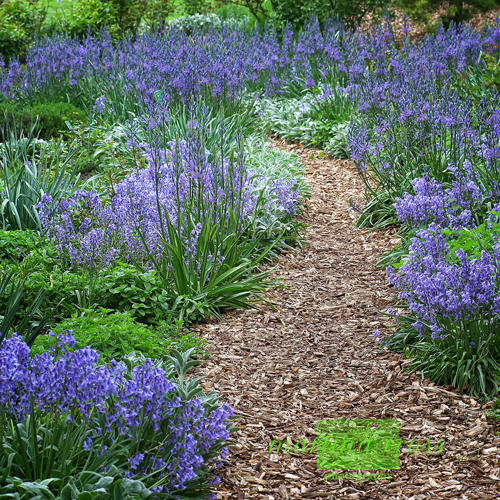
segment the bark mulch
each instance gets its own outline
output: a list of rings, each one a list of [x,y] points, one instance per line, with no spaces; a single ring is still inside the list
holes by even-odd
[[[237,311],[228,313],[222,323],[197,326],[195,331],[208,340],[210,356],[196,371],[196,375],[204,375],[204,390],[214,390],[235,409],[239,431],[233,435],[227,464],[221,469],[222,484],[216,498],[237,500],[260,499],[269,500],[306,498],[399,499],[423,500],[427,498],[500,499],[500,433],[485,420],[484,409],[477,400],[445,389],[404,371],[407,361],[403,355],[378,349],[372,333],[389,325],[390,319],[380,313],[392,303],[394,295],[383,272],[373,268],[380,255],[394,244],[395,230],[371,232],[354,229],[355,213],[350,213],[349,198],[362,196],[362,186],[352,162],[319,157],[318,151],[276,141],[277,146],[297,153],[307,169],[307,179],[314,192],[309,204],[307,246],[284,257],[275,273],[290,287],[274,292],[276,311],[264,305],[260,311]],[[315,438],[315,423],[342,418],[397,418],[401,425],[400,438],[409,441],[414,439],[434,445],[436,452],[411,452],[404,443],[400,451],[400,469],[395,471],[392,480],[362,481],[348,480],[324,481],[325,470],[317,470],[315,454],[299,453],[268,453],[272,440],[286,440],[294,444],[306,438],[310,444]],[[437,446],[442,438],[442,452]]]

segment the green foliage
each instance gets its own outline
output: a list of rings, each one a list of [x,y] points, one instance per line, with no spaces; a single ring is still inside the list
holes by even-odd
[[[208,315],[221,319],[220,312],[228,308],[245,308],[254,307],[253,303],[261,300],[269,302],[262,297],[266,289],[280,287],[277,280],[269,279],[272,270],[260,271],[258,265],[276,245],[279,238],[263,249],[260,246],[263,236],[253,239],[249,233],[242,239],[238,214],[230,213],[224,214],[229,223],[222,229],[215,221],[215,214],[204,214],[201,231],[198,237],[194,258],[187,263],[185,259],[187,244],[181,232],[183,227],[187,227],[188,234],[193,234],[198,223],[194,216],[179,221],[177,226],[165,215],[163,222],[164,231],[160,239],[165,249],[162,257],[158,258],[153,255],[149,255],[165,289],[174,300],[169,314],[187,322],[204,320]],[[224,256],[223,261],[216,262],[213,256]]]
[[[176,6],[175,0],[148,0],[144,11],[142,20],[145,25],[154,30],[159,29],[165,22],[168,17],[175,12]]]
[[[395,269],[399,269],[403,265],[405,257],[407,257],[409,252],[409,247],[411,243],[411,238],[416,236],[417,231],[424,227],[419,227],[406,231],[400,230],[400,234],[397,235],[401,238],[401,243],[391,250],[383,254],[375,266],[379,269],[385,269],[389,266],[391,266]]]
[[[202,341],[193,335],[188,336],[186,329],[182,327],[182,323],[173,324],[163,321],[161,327],[155,328],[136,322],[130,311],[124,312],[114,312],[108,309],[100,308],[96,310],[84,310],[52,328],[52,332],[57,335],[70,329],[77,343],[76,348],[90,346],[96,349],[101,355],[101,360],[107,362],[114,358],[118,359],[132,352],[138,352],[149,358],[165,358],[173,348],[181,348],[185,350],[194,346],[201,353]],[[53,336],[46,335],[39,336],[31,351],[33,355],[48,351],[57,345],[57,339]]]
[[[449,238],[448,245],[450,252],[450,259],[457,261],[456,254],[457,249],[465,252],[470,259],[479,259],[483,251],[491,252],[500,235],[500,224],[492,219],[476,227],[464,229],[456,231],[443,228],[442,233]],[[491,212],[492,215],[500,216],[500,212]]]
[[[147,0],[76,0],[72,5],[71,9],[58,10],[45,29],[45,33],[65,32],[74,36],[85,37],[89,32],[94,35],[98,34],[105,27],[114,39],[121,38],[128,33],[135,33],[146,10]],[[155,2],[156,9],[159,3]]]
[[[492,405],[490,410],[485,411],[485,414],[486,418],[493,422],[497,424],[500,424],[500,399],[499,397]]]
[[[430,378],[439,385],[451,385],[476,397],[482,396],[491,398],[500,391],[500,367],[498,363],[500,356],[500,337],[498,333],[498,320],[477,315],[473,319],[457,321],[446,318],[440,319],[440,325],[444,327],[447,334],[444,339],[439,342],[419,342],[410,348],[411,356],[416,356],[409,369],[419,372],[423,370],[426,376]]]
[[[272,15],[273,10],[273,6],[271,0],[219,0],[219,3],[223,6],[232,6],[241,7],[245,9],[251,15],[253,19],[256,23],[262,24],[266,21],[269,21]]]
[[[438,342],[430,341],[431,333],[429,326],[424,323],[425,331],[421,337],[413,325],[417,319],[411,314],[403,314],[409,308],[405,305],[397,305],[403,312],[393,316],[396,321],[396,332],[385,340],[383,344],[394,350],[405,353],[413,361],[408,367],[409,372],[422,372],[435,383],[443,386],[450,385],[473,396],[491,398],[500,391],[500,367],[498,363],[500,356],[500,338],[498,334],[498,319],[484,317],[476,314],[473,318],[457,321],[450,318],[440,318],[440,325],[448,334]]]
[[[82,445],[87,433],[85,424],[80,422],[75,424],[64,416],[57,414],[47,418],[40,410],[36,410],[23,422],[14,424],[10,419],[3,419],[1,432],[2,446],[0,453],[0,469],[4,478],[0,493],[2,498],[24,500],[36,498],[41,499],[74,500],[131,500],[144,499],[151,494],[139,480],[123,479],[123,471],[113,465],[120,457],[127,456],[124,443],[118,443],[100,457],[96,452],[90,453]],[[103,472],[104,465],[109,463],[113,464]],[[54,448],[59,452],[54,454]]]
[[[146,323],[154,322],[157,317],[165,316],[170,312],[169,304],[172,299],[162,285],[162,282],[155,271],[140,271],[126,264],[119,264],[118,266],[106,272],[96,285],[95,290],[96,296],[102,297],[102,306],[120,311],[128,311],[139,320]]]
[[[227,158],[235,148],[235,138],[239,133],[246,135],[252,132],[255,126],[255,113],[252,106],[243,107],[242,103],[238,101],[222,107],[220,97],[215,98],[210,94],[206,95],[196,103],[196,109],[193,113],[200,121],[203,114],[203,120],[206,124],[206,135],[204,139],[206,149],[211,152],[218,151],[218,146],[220,142],[220,130],[223,125],[227,139],[223,145],[223,153]],[[190,118],[186,107],[183,103],[170,106],[168,119],[161,124],[162,142],[175,141],[188,135]],[[148,141],[148,131],[141,122],[136,121],[137,128],[135,132],[138,139]]]
[[[171,338],[170,348],[181,352],[185,352],[192,349],[193,357],[197,357],[207,359],[209,358],[209,354],[207,350],[207,343],[206,339],[197,336],[196,334],[188,333],[176,325],[183,323],[177,320],[175,325],[174,325],[164,320],[160,322],[158,327],[160,331],[167,331],[167,333]]]
[[[70,196],[75,190],[78,179],[75,166],[69,171],[68,164],[71,160],[72,154],[67,155],[65,159],[61,158],[61,153],[63,146],[61,138],[51,153],[51,158],[46,157],[47,148],[43,148],[37,161],[26,162],[21,165],[9,165],[9,156],[4,149],[0,151],[0,165],[3,169],[0,181],[0,219],[3,229],[16,229],[21,230],[28,229],[41,230],[41,224],[36,206],[41,200],[44,194],[50,195],[54,199]],[[16,140],[12,137],[8,140],[11,144],[7,150],[12,150],[12,144]]]
[[[128,148],[126,132],[123,125],[116,123],[112,125],[95,121],[88,125],[81,122],[76,122],[71,130],[66,130],[64,136],[66,143],[71,142],[73,148],[79,152],[72,158],[78,172],[104,171],[107,175],[107,179],[112,178],[110,182],[116,182],[122,179],[131,170],[144,165],[145,161],[137,148]],[[69,154],[67,146],[64,153]]]
[[[0,116],[4,116],[5,120],[3,125],[0,129],[0,143],[8,140],[9,132],[15,130],[17,136],[28,136],[35,122],[36,126],[35,128],[37,137],[44,139],[60,136],[67,128],[65,121],[73,122],[76,120],[85,116],[84,112],[68,102],[47,102],[32,106],[28,106],[4,102],[0,104]]]
[[[35,231],[26,230],[10,231],[0,230],[0,259],[17,262],[23,259],[25,255],[31,253],[39,245],[40,239]]]
[[[311,189],[304,181],[305,170],[296,153],[291,153],[271,147],[270,142],[260,134],[254,134],[246,137],[244,146],[246,158],[246,164],[249,171],[254,170],[256,175],[264,176],[268,179],[274,181],[281,179],[288,182],[291,181],[296,181],[296,188],[300,193],[299,197],[309,197],[311,193]]]
[[[0,169],[2,168],[4,163],[15,169],[17,166],[21,167],[23,163],[34,158],[40,158],[40,155],[44,149],[48,146],[47,141],[37,139],[30,133],[27,137],[13,138],[15,139],[0,144]],[[34,123],[33,131],[37,128]]]
[[[330,3],[323,0],[272,0],[273,10],[270,15],[271,22],[277,28],[281,30],[288,24],[292,25],[294,32],[299,30],[310,20],[311,16],[315,16],[322,22],[327,17],[332,14],[332,7]]]
[[[54,319],[60,319],[69,315],[79,309],[89,306],[89,299],[94,300],[99,304],[101,299],[94,291],[99,284],[101,278],[97,276],[91,277],[87,274],[70,271],[61,272],[61,264],[55,248],[45,240],[37,238],[36,248],[22,254],[20,260],[15,256],[19,253],[14,254],[13,259],[0,261],[0,273],[8,274],[13,273],[16,280],[24,282],[24,291],[25,301],[20,307],[16,317],[16,321],[21,321],[28,310],[28,306],[33,303],[40,292],[45,293],[45,299],[40,309],[40,315],[47,315],[53,312]],[[7,307],[7,296],[0,296],[0,310]],[[15,237],[6,239],[11,249],[15,244]],[[0,233],[5,234],[25,235],[22,231]],[[27,235],[33,234],[28,232]]]
[[[356,228],[367,227],[374,229],[400,224],[396,214],[394,206],[394,199],[391,193],[385,190],[381,190],[379,191],[375,191],[367,195],[367,201],[362,210],[357,210],[359,214],[359,217],[356,222]],[[351,206],[355,207],[355,203],[351,200]],[[407,175],[410,177],[411,173]]]
[[[40,314],[50,314],[55,307],[54,317],[60,320],[71,314],[81,314],[82,310],[98,306],[129,314],[138,321],[151,324],[160,323],[164,338],[168,336],[168,325],[177,319],[179,310],[186,310],[193,316],[188,299],[179,299],[174,305],[174,299],[163,286],[154,270],[141,272],[127,264],[122,263],[99,274],[80,273],[72,271],[61,272],[61,265],[55,257],[54,248],[46,247],[35,250],[27,255],[21,263],[4,263],[2,269],[4,273],[13,273],[17,280],[24,280],[24,301],[17,310],[15,322],[20,322],[29,309],[29,305],[36,301],[37,295],[43,291],[45,299],[40,309]],[[8,307],[8,295],[0,295],[0,309]],[[190,341],[186,338],[186,345],[190,345]]]
[[[278,253],[284,250],[290,250],[292,244],[300,244],[300,235],[304,227],[294,216],[286,216],[268,199],[269,193],[267,186],[274,181],[281,179],[285,182],[293,182],[300,199],[310,197],[311,190],[303,180],[304,172],[304,166],[300,163],[296,154],[288,153],[278,149],[271,148],[268,141],[260,135],[256,134],[246,138],[245,142],[246,164],[250,171],[255,171],[256,189],[266,201],[267,207],[256,214],[249,231],[253,238],[263,237],[262,244],[267,245],[275,241],[274,249],[268,254],[270,262],[278,258]],[[268,180],[258,183],[258,178]]]
[[[58,141],[47,142],[42,140],[35,139],[38,120],[28,130],[27,136],[23,137],[23,129],[18,136],[18,126],[14,123],[11,127],[7,120],[0,127],[0,134],[4,141],[0,148],[0,219],[3,229],[19,230],[32,229],[41,231],[41,225],[36,206],[41,200],[45,193],[55,199],[71,195],[75,190],[79,177],[76,173],[77,168],[74,164],[70,170],[69,166],[75,152],[74,146],[65,144],[61,136]]]
[[[44,20],[46,13],[43,3],[35,0],[4,0],[0,2],[0,55],[7,59],[16,56],[23,55],[39,30]]]
[[[369,14],[374,18],[379,18],[386,13],[394,6],[394,0],[361,0],[354,2],[349,0],[244,0],[222,0],[222,4],[236,5],[244,7],[260,23],[269,22],[280,31],[288,23],[293,26],[295,32],[299,30],[310,20],[311,16],[315,16],[321,24],[329,17],[335,16],[350,28],[358,24]]]
[[[348,142],[349,122],[344,122],[332,126],[328,134],[331,138],[326,141],[325,149],[331,157],[342,159],[350,159],[350,147]]]
[[[468,98],[472,98],[478,104],[482,98],[493,90],[500,91],[500,63],[497,58],[484,52],[481,52],[476,64],[465,71],[458,75],[456,82],[457,89]]]
[[[187,16],[194,16],[202,14],[206,14],[206,10],[207,4],[204,0],[183,0],[182,5],[183,10]]]
[[[222,21],[228,22],[235,21],[246,22],[248,26],[251,22],[252,17],[248,9],[241,5],[235,4],[223,4],[213,11]]]
[[[68,314],[64,309],[69,307],[71,312],[75,312],[73,308],[81,304],[82,296],[88,296],[91,284],[85,276],[67,272],[63,274],[53,269],[51,265],[47,265],[47,269],[43,267],[43,263],[35,264],[35,259],[30,255],[20,264],[11,264],[2,266],[3,273],[14,273],[15,279],[19,282],[23,281],[23,299],[16,313],[13,323],[20,323],[28,313],[30,306],[36,301],[39,294],[44,293],[44,301],[40,304],[39,315],[44,317],[52,313],[54,318],[59,318]],[[6,310],[9,302],[7,293],[0,296],[0,310]],[[42,259],[43,251],[36,257]]]
[[[269,134],[283,138],[289,141],[295,141],[297,140],[305,146],[310,146],[314,144],[321,127],[322,122],[312,117],[314,112],[312,104],[313,100],[312,96],[308,94],[299,98],[285,99],[279,98],[265,99],[255,104],[256,110],[260,115],[262,128]]]

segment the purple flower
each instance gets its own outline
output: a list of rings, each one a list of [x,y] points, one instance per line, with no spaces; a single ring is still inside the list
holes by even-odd
[[[105,96],[101,96],[96,99],[95,104],[93,108],[94,112],[101,114],[104,114],[106,108],[105,104],[109,102]]]
[[[441,320],[448,317],[454,323],[467,321],[477,316],[491,318],[496,317],[500,311],[497,286],[500,261],[493,254],[483,251],[480,258],[469,258],[462,249],[458,249],[452,257],[446,241],[438,226],[431,224],[428,230],[419,230],[416,237],[411,240],[408,259],[399,269],[397,274],[392,268],[388,268],[389,280],[398,291],[398,297],[406,302],[409,308],[419,319],[414,325],[421,336],[425,332],[422,321],[428,323],[433,341],[440,339],[447,333],[444,329],[447,324]]]
[[[130,464],[130,469],[132,470],[136,470],[139,466],[142,461],[143,461],[144,457],[145,456],[141,453],[137,453],[136,455],[128,459],[128,461]]]

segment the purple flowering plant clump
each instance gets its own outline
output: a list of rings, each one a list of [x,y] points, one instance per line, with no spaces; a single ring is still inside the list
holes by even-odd
[[[500,305],[500,262],[499,227],[496,223],[496,236],[479,239],[474,236],[491,230],[492,223],[484,223],[479,229],[458,231],[461,236],[458,240],[449,239],[450,234],[457,236],[457,231],[449,230],[444,231],[435,224],[430,224],[429,228],[417,231],[417,236],[411,239],[408,256],[404,258],[397,271],[388,266],[389,281],[397,288],[399,298],[406,304],[411,314],[399,319],[398,329],[389,342],[393,347],[410,345],[410,352],[415,358],[411,369],[422,370],[437,383],[450,384],[461,389],[467,386],[469,392],[475,395],[491,396],[500,390],[500,371],[498,367],[500,356],[500,341],[498,336]],[[408,331],[418,332],[418,338],[408,341]]]
[[[435,179],[428,176],[414,179],[411,183],[415,194],[406,193],[402,198],[397,197],[394,205],[399,221],[409,229],[424,226],[428,226],[432,223],[444,228],[459,229],[475,225],[479,217],[485,215],[485,201],[488,197],[475,182],[459,174],[450,187],[446,187]]]
[[[299,192],[296,181],[270,180],[247,169],[241,135],[237,140],[237,148],[228,158],[204,148],[204,137],[206,127],[192,120],[185,140],[168,141],[162,146],[161,126],[147,127],[148,140],[134,145],[142,149],[148,165],[129,174],[115,186],[110,198],[93,191],[79,191],[71,199],[44,197],[38,208],[45,234],[54,241],[64,267],[92,272],[99,272],[119,262],[130,263],[142,271],[155,270],[169,296],[173,310],[178,308],[181,319],[188,315],[218,314],[219,309],[230,306],[246,306],[247,299],[255,300],[266,287],[276,284],[268,276],[268,272],[260,272],[257,266],[281,240],[283,234],[277,235],[272,242],[264,241],[265,229],[256,232],[256,219],[263,214],[274,213],[278,219],[287,220],[293,216],[299,204]],[[220,144],[226,140],[221,129]]]
[[[106,267],[114,263],[119,253],[117,246],[117,237],[107,223],[104,203],[97,191],[77,190],[72,198],[60,198],[55,200],[48,194],[43,195],[41,202],[37,205],[39,216],[44,233],[51,237],[54,241],[58,252],[65,262],[66,266],[72,268],[86,268],[90,270]]]
[[[392,269],[388,268],[390,282],[399,290],[399,297],[405,299],[411,310],[428,323],[432,324],[433,339],[438,339],[442,330],[436,325],[439,318],[448,317],[456,321],[467,320],[479,312],[495,316],[498,312],[500,300],[496,290],[496,276],[498,271],[496,267],[496,252],[490,253],[483,251],[479,258],[470,258],[462,248],[458,248],[452,256],[446,240],[439,227],[431,224],[427,230],[418,230],[416,238],[412,239],[408,257],[399,268],[396,275]]]
[[[96,498],[109,498],[109,494],[121,490],[124,498],[132,498],[136,493],[142,498],[169,498],[184,491],[207,492],[214,481],[212,472],[226,452],[223,447],[231,429],[232,410],[226,405],[219,405],[214,394],[205,395],[199,386],[199,379],[184,379],[185,372],[193,362],[188,362],[190,351],[183,355],[177,352],[165,363],[154,363],[150,360],[125,358],[123,362],[99,363],[99,354],[91,348],[74,349],[74,339],[69,331],[58,336],[58,345],[53,351],[31,357],[29,348],[16,333],[3,341],[0,347],[0,411],[1,469],[0,494],[10,496],[20,491],[33,493],[38,487],[50,497],[65,498],[85,490],[93,493]]]

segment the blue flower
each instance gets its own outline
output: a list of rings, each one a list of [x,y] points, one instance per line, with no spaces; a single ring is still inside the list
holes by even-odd
[[[134,456],[128,459],[128,461],[130,464],[130,469],[133,470],[137,469],[140,464],[143,460],[144,459],[144,455],[141,453],[139,453]]]

